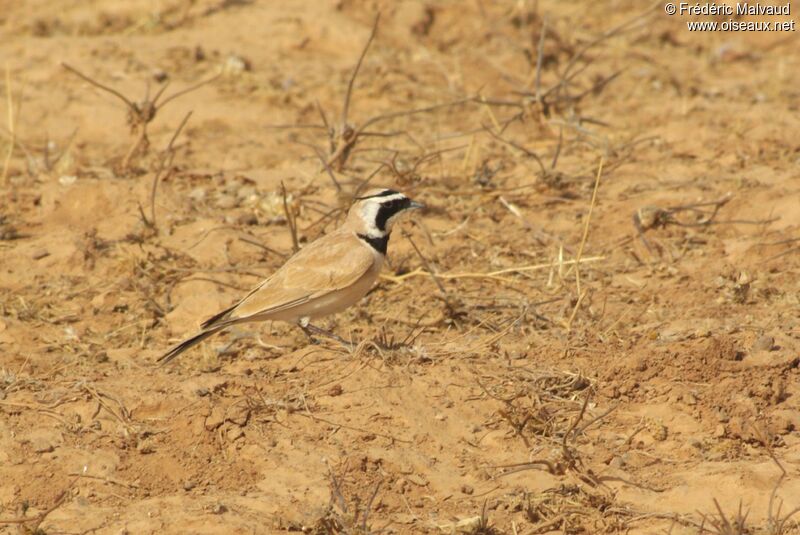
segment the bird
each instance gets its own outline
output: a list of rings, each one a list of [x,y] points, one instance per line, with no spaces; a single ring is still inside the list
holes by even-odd
[[[357,303],[366,295],[378,278],[385,258],[392,229],[399,216],[407,211],[424,208],[422,204],[393,189],[379,188],[368,191],[364,196],[355,198],[344,222],[341,226],[300,249],[277,270],[232,306],[214,315],[201,324],[201,331],[179,343],[157,359],[162,366],[204,340],[235,324],[273,320],[295,323],[312,340],[312,333],[333,335],[309,323],[315,319],[339,312]]]

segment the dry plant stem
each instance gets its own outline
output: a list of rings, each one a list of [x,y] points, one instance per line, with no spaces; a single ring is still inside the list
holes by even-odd
[[[424,265],[443,297],[448,307],[452,309],[452,305],[450,302],[449,295],[441,282],[433,270],[429,262],[421,252],[409,234],[403,231],[403,234],[410,243],[417,254],[420,258]]]
[[[492,272],[484,273],[469,272],[461,273],[441,273],[437,274],[438,278],[445,279],[480,278],[498,279],[500,275],[514,273],[521,273],[549,269],[553,267],[552,261],[551,263],[506,268]],[[417,276],[428,276],[427,272],[418,268],[413,271],[396,276],[385,275],[381,275],[381,277],[394,282],[401,282],[406,279]],[[606,256],[596,256],[581,259],[579,263],[589,263],[604,260]],[[563,266],[571,266],[577,264],[578,260],[568,260],[560,263]]]
[[[300,144],[305,145],[313,149],[318,158],[329,176],[335,187],[338,192],[342,191],[341,185],[337,179],[333,170],[327,160],[324,154],[320,148],[314,145],[309,143],[299,142]]]
[[[541,171],[542,176],[546,176],[547,171],[540,157],[534,152],[512,141],[505,139],[499,134],[495,133],[492,129],[485,125],[482,125],[485,131],[489,133],[494,138],[522,152],[536,161]]]
[[[596,201],[597,195],[604,162],[603,158],[601,158],[598,168],[595,182],[582,238],[576,257],[576,285],[578,297],[581,295],[580,262],[588,236],[591,219]]]
[[[570,60],[565,69],[560,81],[548,90],[541,98],[543,99],[553,92],[560,91],[578,74],[584,69],[580,69],[575,73],[571,72],[574,67],[591,48],[614,36],[650,15],[655,13],[661,4],[656,4],[650,8],[613,28],[605,32],[582,47]]]
[[[591,392],[588,392],[581,407],[580,412],[567,430],[564,434],[562,438],[562,449],[564,453],[565,457],[567,457],[568,450],[567,449],[567,444],[569,437],[583,418],[587,409],[591,396]]]
[[[468,99],[462,99],[442,104],[434,105],[416,109],[393,112],[373,117],[356,129],[346,138],[341,140],[333,154],[328,159],[327,163],[337,170],[341,171],[347,159],[346,157],[361,136],[367,135],[366,129],[380,122],[401,117],[431,112],[465,103],[474,101],[473,97]]]
[[[342,107],[342,116],[338,136],[335,131],[329,130],[331,137],[330,141],[332,154],[326,162],[326,167],[331,166],[338,171],[342,171],[350,153],[363,131],[363,127],[355,130],[347,122],[354,83],[369,48],[375,37],[380,19],[380,12],[377,13],[369,38],[363,48],[349,80]],[[320,108],[323,123],[327,126],[327,119]]]
[[[317,422],[321,422],[334,427],[338,427],[366,435],[374,435],[394,441],[406,444],[412,444],[411,440],[404,439],[391,435],[365,429],[329,420],[316,415],[312,413],[306,404],[305,406],[306,412],[295,412],[296,415],[306,417]]]
[[[189,111],[179,125],[169,142],[159,162],[158,168],[154,176],[151,188],[150,201],[150,216],[151,214],[150,225],[156,228],[156,221],[155,204],[158,185],[161,180],[162,174],[165,168],[171,168],[175,153],[173,146],[175,142],[191,116],[193,112]]]
[[[8,182],[8,173],[13,152],[16,141],[15,123],[14,119],[12,90],[11,85],[10,68],[8,62],[5,63],[5,80],[7,103],[8,129],[10,136],[8,151],[4,161],[2,175],[2,184],[5,186]]]
[[[375,487],[366,504],[362,518],[361,528],[363,533],[369,533],[369,529],[367,525],[368,518],[370,514],[373,503],[381,487],[382,481],[378,481],[375,486]]]
[[[139,488],[139,485],[130,483],[116,479],[108,477],[94,475],[82,473],[69,473],[68,475],[80,478],[85,478],[97,480],[110,484],[121,486],[130,489],[135,489]]]
[[[213,76],[181,90],[167,97],[159,103],[159,109],[163,108],[169,102],[196,90],[217,80],[223,74],[220,72]],[[159,96],[166,88],[168,84],[166,84],[154,98],[153,103],[154,105]]]
[[[160,102],[159,100],[169,85],[168,83],[161,87],[151,101],[149,97],[149,84],[144,100],[137,104],[120,92],[97,81],[79,71],[66,63],[62,63],[63,67],[90,84],[116,97],[124,102],[128,109],[128,119],[135,137],[133,143],[123,158],[120,166],[123,171],[128,169],[132,158],[142,147],[146,148],[148,144],[147,125],[155,119],[158,111],[171,101],[214,81],[222,74],[220,73],[177,92]]]
[[[376,15],[370,35],[361,53],[351,76],[349,80],[342,111],[341,127],[344,129],[348,123],[348,115],[354,83],[368,50],[376,35],[381,15],[379,11]]]
[[[124,102],[129,108],[133,109],[136,105],[120,92],[95,80],[82,73],[73,67],[65,63],[61,63],[63,67],[81,78],[85,81],[94,86],[115,96]]]
[[[70,490],[77,480],[76,477],[57,497],[53,505],[37,515],[29,518],[23,517],[8,519],[0,519],[0,525],[7,524],[26,524],[30,522],[35,522],[33,529],[34,530],[24,531],[28,533],[45,533],[38,529],[50,513],[51,513],[61,506],[69,495]]]
[[[265,251],[280,257],[281,258],[285,258],[289,255],[287,255],[267,246],[253,238],[247,237],[239,237],[238,239],[243,242],[257,247]],[[254,274],[254,276],[262,276],[258,275]]]
[[[546,33],[546,27],[547,19],[543,18],[539,41],[537,49],[537,61],[535,73],[535,96],[537,103],[541,103],[541,71],[543,63],[544,44]]]
[[[281,182],[281,188],[283,200],[284,213],[287,220],[287,224],[289,227],[292,239],[293,251],[295,254],[300,249],[298,240],[296,220],[293,215],[293,214],[288,205],[286,188],[282,180]]]
[[[753,430],[755,435],[765,448],[769,456],[781,472],[781,474],[772,489],[769,500],[767,515],[767,522],[771,534],[780,535],[784,533],[788,527],[788,523],[793,516],[800,512],[800,506],[796,507],[781,517],[782,499],[775,509],[775,503],[778,491],[788,473],[775,454],[770,437],[765,436],[761,428],[754,424],[750,424]]]
[[[556,147],[551,164],[551,170],[555,170],[561,152],[563,141],[563,127],[559,127],[559,134],[558,143]]]

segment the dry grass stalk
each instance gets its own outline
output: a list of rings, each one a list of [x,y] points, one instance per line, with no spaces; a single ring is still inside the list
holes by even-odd
[[[575,268],[575,275],[577,295],[581,295],[580,261],[588,238],[591,219],[596,202],[599,186],[603,168],[604,160],[601,158],[598,168],[589,208],[585,223],[584,230],[576,257]]]
[[[8,128],[10,135],[9,147],[3,164],[2,179],[0,181],[5,187],[8,183],[8,174],[11,160],[16,142],[16,134],[12,92],[10,70],[8,62],[5,63],[5,76],[6,96],[7,106]]]
[[[67,488],[60,492],[52,505],[40,513],[32,517],[22,517],[6,519],[0,518],[0,525],[17,525],[21,527],[22,533],[29,533],[33,535],[46,534],[40,527],[47,517],[50,514],[61,506],[71,494],[71,490],[78,478],[74,478],[67,486]]]
[[[575,266],[575,277],[577,296],[576,302],[572,312],[566,324],[566,331],[570,332],[574,320],[587,293],[581,289],[580,262],[589,233],[590,223],[597,197],[597,193],[601,178],[604,160],[601,158],[598,168],[589,208],[586,219],[582,238],[577,252]]]
[[[191,116],[193,112],[189,111],[179,125],[169,142],[159,161],[158,166],[153,179],[150,196],[150,220],[144,219],[145,225],[156,228],[156,215],[155,208],[157,191],[158,185],[162,178],[162,174],[166,168],[168,176],[171,169],[175,154],[173,145]]]
[[[283,181],[281,181],[281,189],[284,212],[286,219],[288,228],[289,228],[292,241],[292,247],[294,254],[300,250],[297,228],[296,213],[291,209],[289,205],[287,192]]]
[[[437,277],[441,279],[487,279],[496,280],[509,283],[514,283],[514,279],[502,278],[501,275],[516,273],[524,273],[534,271],[540,271],[552,268],[553,263],[545,263],[512,267],[485,273],[472,272],[456,273],[438,273]],[[384,279],[399,283],[409,278],[420,276],[429,276],[428,272],[420,268],[417,268],[409,272],[399,275],[380,275]],[[580,260],[562,260],[559,265],[566,266],[573,266],[579,263],[590,263],[605,260],[606,256],[595,256],[584,258]]]

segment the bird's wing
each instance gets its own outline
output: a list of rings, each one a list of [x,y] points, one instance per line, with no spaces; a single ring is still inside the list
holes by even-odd
[[[373,267],[375,260],[373,251],[351,232],[335,232],[323,237],[302,249],[288,260],[282,267],[227,312],[224,317],[217,318],[223,322],[241,320],[256,316],[263,316],[285,310],[352,285]]]

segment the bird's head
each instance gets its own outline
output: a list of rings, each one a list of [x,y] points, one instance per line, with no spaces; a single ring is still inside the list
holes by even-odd
[[[412,200],[402,193],[389,189],[381,188],[368,191],[364,196],[355,198],[354,203],[350,209],[348,216],[348,222],[356,227],[358,232],[372,238],[387,237],[391,232],[392,227],[398,216],[408,210],[424,208],[422,204]]]

